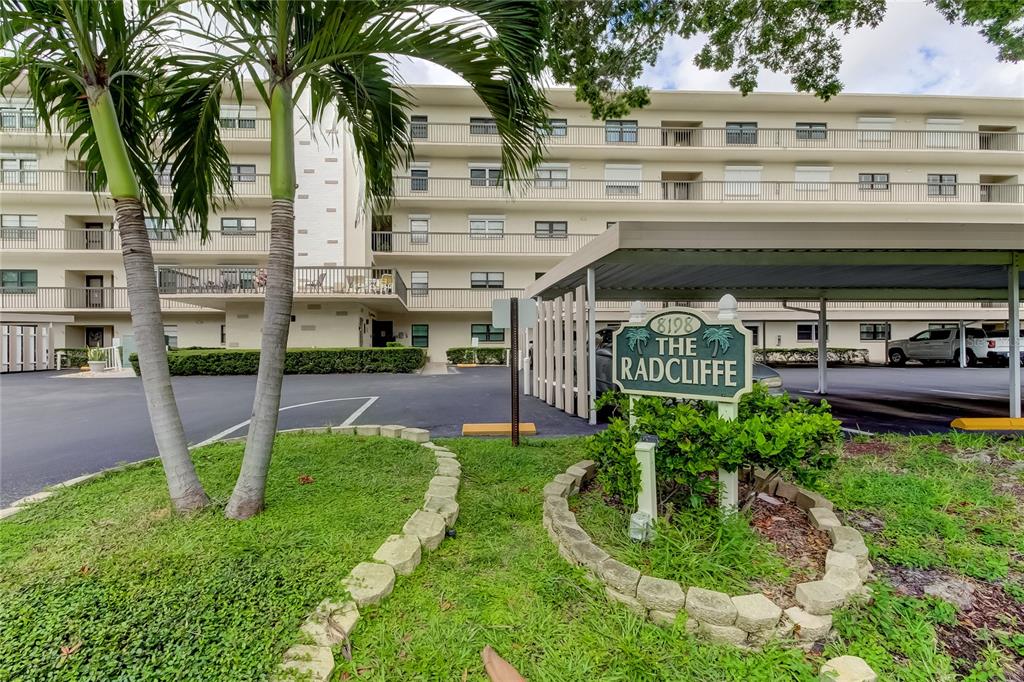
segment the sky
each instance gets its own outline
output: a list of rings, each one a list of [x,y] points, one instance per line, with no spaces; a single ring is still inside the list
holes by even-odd
[[[853,31],[843,39],[843,66],[840,72],[845,92],[872,93],[1005,96],[1024,97],[1024,64],[1001,63],[996,59],[996,51],[975,29],[948,24],[935,8],[914,0],[890,0],[885,19],[876,29],[865,28]],[[698,70],[692,60],[702,42],[698,39],[685,40],[674,36],[668,40],[655,66],[648,68],[641,79],[643,84],[659,89],[730,90],[727,73]],[[410,60],[400,66],[400,72],[409,84],[460,84],[461,79],[440,67],[427,63]],[[788,78],[782,74],[762,72],[758,91],[793,91]]]

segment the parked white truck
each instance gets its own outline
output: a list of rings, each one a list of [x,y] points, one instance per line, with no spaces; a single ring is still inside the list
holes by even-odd
[[[989,331],[985,339],[975,339],[971,349],[980,360],[993,364],[1008,365],[1010,352],[1009,345],[1010,337],[1008,329],[999,331]],[[1019,363],[1024,367],[1024,330],[1020,330],[1019,335],[1021,337]]]
[[[960,356],[960,343],[959,330],[955,328],[935,328],[922,331],[907,339],[889,341],[887,345],[887,357],[890,364],[900,366],[904,365],[908,360],[916,360],[928,365],[943,363],[959,364]],[[966,360],[968,365],[974,366],[981,357],[987,359],[987,336],[985,331],[978,328],[966,327]],[[986,354],[980,354],[982,346],[985,346]]]

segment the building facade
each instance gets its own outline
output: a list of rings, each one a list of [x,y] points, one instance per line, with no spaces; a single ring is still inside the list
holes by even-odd
[[[835,221],[948,224],[999,223],[1024,246],[1024,100],[1008,98],[842,95],[826,103],[805,95],[655,92],[650,106],[620,121],[595,122],[569,91],[554,90],[545,161],[532,178],[504,187],[495,123],[467,87],[415,86],[412,130],[416,161],[396,175],[394,199],[388,213],[371,217],[363,196],[361,170],[348,137],[335,120],[297,130],[296,285],[291,347],[380,346],[392,341],[426,348],[432,361],[442,361],[451,347],[508,345],[507,334],[490,326],[492,301],[516,295],[557,262],[621,220],[661,220],[722,224],[819,224]],[[0,321],[8,334],[47,335],[50,348],[110,346],[115,338],[130,338],[127,292],[111,205],[59,136],[46,136],[16,91],[0,100],[0,271]],[[222,107],[223,136],[233,163],[235,200],[211,217],[211,237],[205,242],[154,218],[149,223],[170,346],[258,348],[270,218],[268,113],[252,91],[240,107],[235,101]],[[885,341],[961,320],[998,329],[1008,319],[1005,303],[896,301],[835,303],[830,308],[829,346],[868,349],[872,360],[884,361]],[[741,314],[762,347],[814,347],[817,343],[817,315],[805,301],[741,301]],[[26,347],[4,343],[3,371],[28,368]],[[627,303],[599,301],[599,318],[610,321],[625,319]]]

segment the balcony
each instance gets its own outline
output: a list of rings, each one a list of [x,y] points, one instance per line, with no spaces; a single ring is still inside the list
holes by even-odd
[[[403,199],[435,199],[461,201],[508,201],[557,202],[568,201],[632,202],[745,203],[770,202],[880,204],[929,204],[936,205],[993,203],[1008,204],[1024,204],[1024,185],[963,183],[949,184],[887,182],[883,183],[834,182],[672,180],[615,180],[564,179],[512,182],[511,193],[499,184],[478,184],[469,178],[433,177],[403,177],[395,177],[395,197]]]
[[[240,119],[221,119],[221,137],[223,141],[228,142],[239,140],[258,140],[264,142],[268,142],[270,138],[270,118],[242,118]],[[30,119],[11,118],[0,121],[0,133],[9,135],[46,136],[45,127],[34,123],[34,118]],[[53,134],[62,136],[68,133],[58,121],[53,123]]]
[[[24,287],[22,288],[0,288],[0,310],[22,312],[43,311],[88,312],[129,312],[128,288],[124,287]],[[161,310],[178,311],[211,312],[204,307],[172,300],[161,300]]]
[[[107,190],[99,181],[97,174],[83,171],[39,170],[3,170],[0,174],[0,191],[9,192],[84,193],[101,193]],[[233,177],[232,193],[238,197],[270,197],[269,174],[246,174]],[[171,189],[169,178],[158,178],[162,191],[169,194]]]
[[[493,300],[522,296],[524,289],[490,288],[409,288],[407,299],[407,306],[410,311],[482,311],[491,312]]]
[[[111,229],[45,228],[0,228],[0,250],[121,252],[120,232]],[[270,231],[234,232],[210,231],[207,241],[203,242],[199,233],[189,232],[178,234],[166,231],[160,231],[151,235],[150,244],[154,253],[268,253]]]
[[[542,238],[530,233],[508,233],[479,236],[464,232],[393,232],[380,231],[372,233],[372,248],[375,254],[406,255],[418,255],[431,254],[447,256],[516,255],[562,257],[574,253],[593,238],[594,234],[571,234],[558,238]]]
[[[1024,150],[1024,133],[991,131],[959,131],[903,130],[760,128],[749,130],[707,127],[645,127],[608,129],[601,125],[568,125],[554,130],[543,138],[548,150],[566,147],[639,148],[798,150],[945,151],[1011,152]],[[437,145],[481,145],[499,147],[500,139],[494,126],[464,123],[418,123],[413,126],[413,140],[416,144]]]

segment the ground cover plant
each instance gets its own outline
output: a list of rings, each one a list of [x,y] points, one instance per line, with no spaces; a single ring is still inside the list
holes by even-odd
[[[212,445],[194,453],[195,464],[216,505],[188,517],[172,514],[159,465],[150,464],[70,488],[0,524],[0,680],[264,680],[296,637],[300,623],[322,598],[343,594],[339,582],[355,564],[368,559],[388,534],[395,533],[420,503],[435,464],[426,449],[395,439],[286,434],[278,436],[270,477],[267,512],[243,524],[225,519],[219,509],[230,492],[242,453],[242,443]]]

